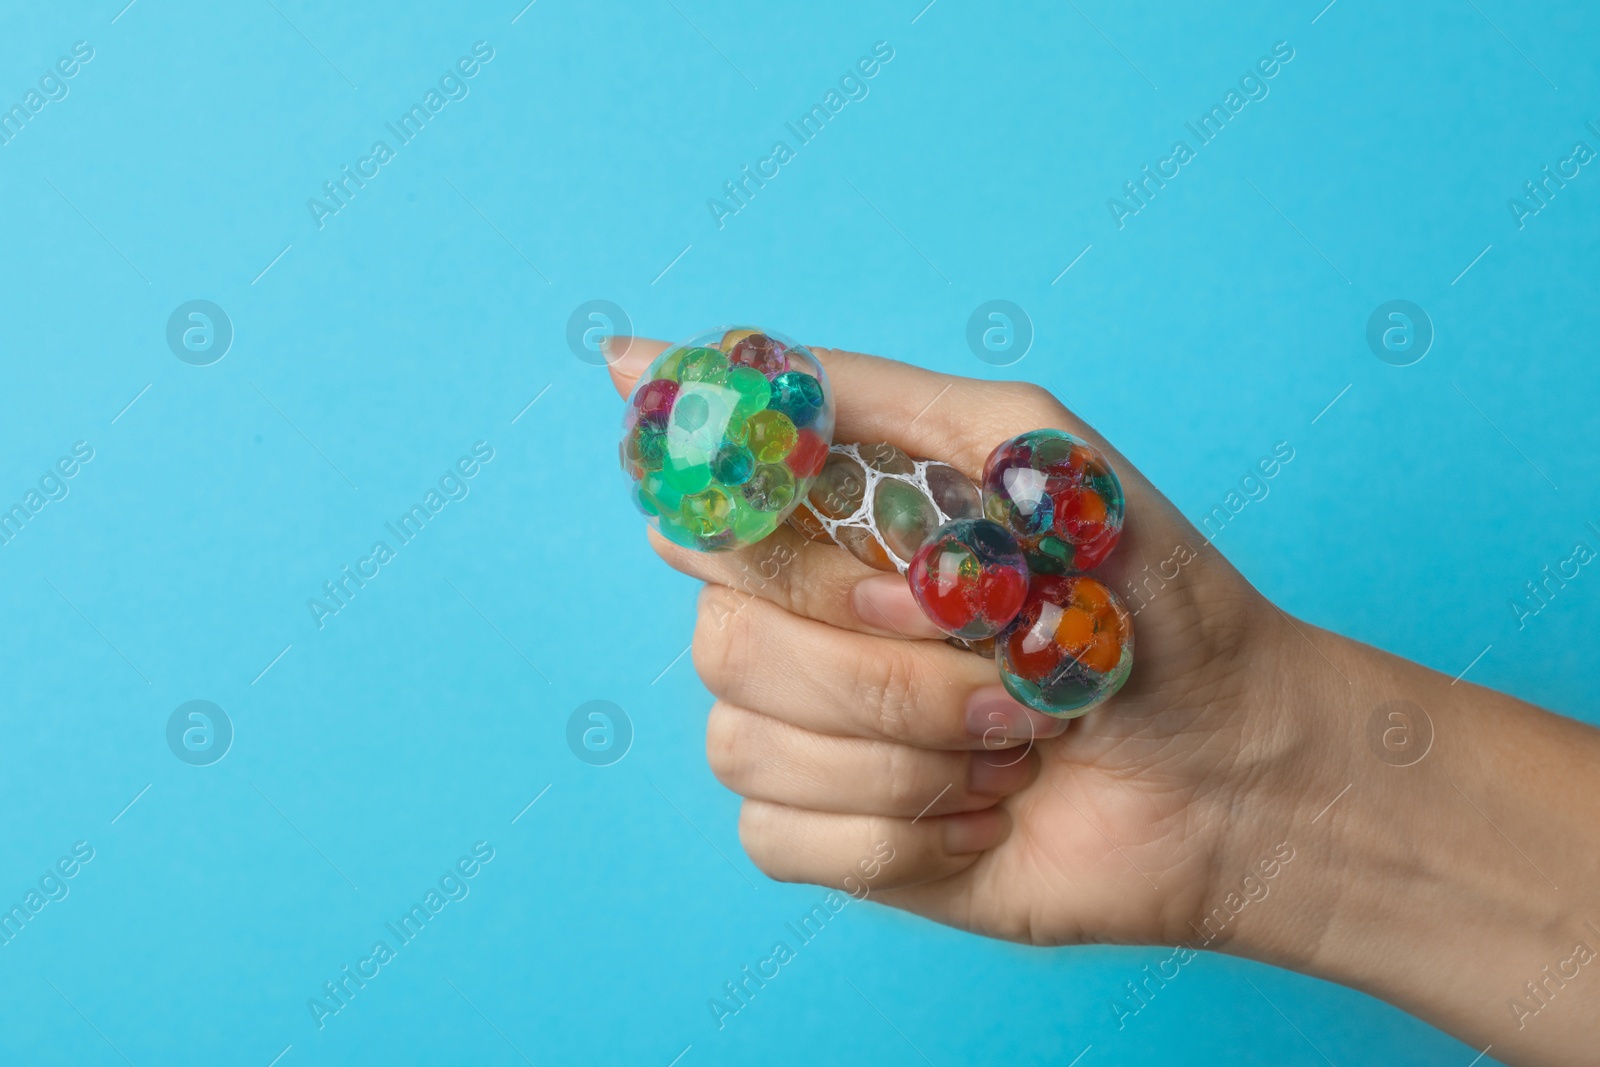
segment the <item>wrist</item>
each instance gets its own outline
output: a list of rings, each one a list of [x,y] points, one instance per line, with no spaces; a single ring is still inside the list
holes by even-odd
[[[1600,952],[1600,889],[1595,860],[1576,846],[1589,835],[1566,793],[1584,785],[1600,758],[1594,730],[1296,622],[1283,624],[1274,674],[1279,694],[1277,760],[1240,807],[1258,851],[1268,842],[1284,842],[1292,851],[1260,905],[1241,914],[1225,950],[1346,984],[1390,1001],[1470,1041],[1506,1052],[1529,1046],[1529,1027],[1537,1025],[1544,1054],[1551,1035],[1570,1028],[1576,1041],[1600,993],[1600,964],[1571,963],[1585,949]]]

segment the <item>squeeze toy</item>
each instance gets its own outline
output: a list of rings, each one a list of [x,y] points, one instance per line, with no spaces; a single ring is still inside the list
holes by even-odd
[[[1126,506],[1119,479],[1101,452],[1072,434],[1043,428],[1003,441],[989,454],[979,484],[945,462],[913,458],[893,444],[832,443],[835,409],[826,373],[809,349],[776,332],[741,327],[708,332],[665,350],[641,376],[629,398],[619,455],[636,503],[663,537],[698,551],[726,551],[754,545],[786,523],[811,541],[838,544],[872,568],[904,574],[923,612],[956,645],[996,659],[1003,685],[1019,701],[1045,714],[1072,719],[1100,705],[1124,685],[1133,664],[1132,617],[1114,593],[1086,572],[1104,563],[1120,539]]]

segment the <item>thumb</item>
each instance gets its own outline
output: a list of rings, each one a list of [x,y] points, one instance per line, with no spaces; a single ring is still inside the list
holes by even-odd
[[[620,335],[613,335],[605,339],[601,347],[601,352],[606,361],[613,384],[621,396],[625,398],[631,394],[635,384],[651,363],[668,345],[664,341]]]

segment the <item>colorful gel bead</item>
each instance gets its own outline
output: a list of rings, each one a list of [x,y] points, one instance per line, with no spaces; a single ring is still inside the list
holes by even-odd
[[[940,512],[950,519],[978,518],[983,515],[981,495],[975,484],[959,471],[943,463],[929,462],[926,467],[925,474],[930,496]]]
[[[836,544],[807,502],[799,502],[795,507],[787,520],[789,525],[797,530],[810,541],[825,544]]]
[[[825,441],[808,428],[799,431],[795,445],[783,462],[795,473],[797,478],[814,478],[821,472],[828,456],[828,447]]]
[[[775,376],[771,381],[771,409],[784,413],[796,427],[808,427],[821,410],[823,399],[821,386],[816,378],[797,370],[789,370]]]
[[[727,379],[730,367],[727,357],[715,348],[699,347],[682,354],[678,363],[677,380],[684,383],[693,382],[719,383]]]
[[[733,419],[736,424],[742,424],[753,415],[767,408],[772,399],[773,388],[772,382],[754,368],[740,366],[732,368],[728,374],[727,383],[738,395],[734,406]]]
[[[791,514],[789,523],[813,541],[838,543],[871,568],[904,573],[915,555],[940,526],[954,520],[981,518],[981,496],[975,483],[945,463],[915,459],[890,443],[834,445],[828,452],[804,502]],[[795,456],[805,450],[810,429],[805,429],[788,463],[798,471]]]
[[[1094,448],[1071,434],[1053,430],[1037,430],[1017,436],[997,446],[986,461],[982,483],[984,514],[1016,534],[1034,573],[1055,574],[1088,571],[1103,562],[1118,542],[1124,521],[1124,499],[1119,480],[1104,457]]]
[[[793,475],[785,466],[777,464],[765,464],[757,467],[743,487],[744,498],[757,510],[765,512],[777,512],[786,511],[794,500],[796,483]]]
[[[1078,717],[1109,698],[1123,685],[1131,671],[1134,639],[1131,617],[1117,597],[1101,583],[1085,575],[1036,575],[1030,582],[1022,608],[997,645],[997,660],[1003,685],[1019,701],[1043,713],[1064,718]]]
[[[725,350],[730,365],[749,367],[770,378],[780,375],[790,367],[787,355],[789,346],[762,332],[738,331],[744,334]]]
[[[998,636],[1020,612],[1028,589],[1029,575],[1023,554],[1014,536],[1004,527],[988,519],[960,519],[942,526],[914,555],[906,575],[913,593],[928,618],[944,633],[967,640],[982,640]]]
[[[867,484],[867,477],[859,461],[846,452],[831,451],[809,495],[809,503],[819,515],[835,521],[842,521],[853,515],[861,508]]]
[[[662,534],[676,543],[708,552],[750,545],[771,534],[805,497],[827,461],[834,425],[834,408],[824,369],[809,349],[768,331],[741,328],[715,331],[671,347],[658,356],[637,383],[624,416],[619,452],[622,468],[633,483],[632,500]]]
[[[679,388],[677,381],[661,379],[648,382],[635,393],[632,406],[638,410],[640,421],[658,426],[665,426],[668,414],[674,404]]]
[[[713,458],[711,466],[713,477],[726,486],[739,486],[748,481],[755,468],[755,459],[748,448],[736,442],[725,440]]]
[[[663,478],[666,484],[681,494],[691,494],[700,492],[710,485],[712,476],[709,464],[700,460],[696,457],[687,457],[677,454],[668,454],[662,470]]]
[[[888,551],[870,528],[858,526],[842,526],[836,530],[834,536],[838,544],[843,547],[861,562],[877,570],[895,572],[899,570],[897,562],[889,555]]]
[[[728,493],[721,488],[708,486],[705,490],[685,497],[682,504],[682,513],[685,525],[698,537],[709,537],[726,529],[729,524],[731,505]]]
[[[915,461],[904,451],[888,442],[857,446],[859,455],[865,465],[884,474],[909,475],[915,471]]]
[[[873,525],[887,549],[899,558],[909,561],[933,535],[938,526],[938,514],[931,501],[915,484],[893,479],[879,481],[874,493],[872,513]]]
[[[768,409],[757,413],[746,420],[746,445],[761,463],[771,464],[782,461],[794,447],[798,439],[798,434],[792,422],[783,413]]]
[[[666,450],[666,434],[659,428],[649,423],[639,423],[626,438],[625,455],[626,461],[643,471],[661,470]]]

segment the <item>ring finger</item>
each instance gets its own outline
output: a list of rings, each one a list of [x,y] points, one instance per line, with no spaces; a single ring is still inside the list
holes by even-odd
[[[880,741],[820,734],[720,701],[711,710],[707,724],[707,758],[712,771],[726,787],[742,796],[817,811],[920,818],[988,808],[1031,783],[1038,770],[1038,756],[1032,752],[932,751]]]

